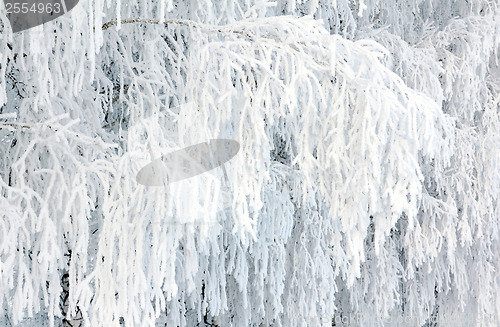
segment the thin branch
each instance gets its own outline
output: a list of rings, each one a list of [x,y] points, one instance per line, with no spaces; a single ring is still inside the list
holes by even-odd
[[[106,143],[102,139],[89,137],[83,134],[68,130],[66,126],[60,126],[56,127],[52,125],[45,123],[28,124],[24,123],[14,122],[0,122],[0,126],[6,126],[33,129],[36,127],[46,127],[51,130],[55,132],[63,132],[71,136],[84,142],[91,143],[103,147],[112,147],[112,148],[116,147],[116,144]]]
[[[273,160],[273,161],[277,161],[280,157],[281,159],[281,156],[284,151],[286,147],[287,146],[283,146],[283,148],[281,150],[276,156]]]
[[[166,26],[171,25],[181,25],[194,28],[220,33],[225,33],[244,34],[249,37],[253,36],[249,33],[245,32],[242,30],[237,30],[229,28],[225,26],[221,26],[198,23],[190,20],[182,20],[178,19],[174,20],[168,20],[161,22],[157,19],[137,18],[132,18],[130,19],[122,19],[119,24],[123,24],[142,23],[159,25],[162,24]],[[106,23],[102,25],[102,30],[106,30],[113,26],[115,26],[118,24],[117,20],[113,20]]]

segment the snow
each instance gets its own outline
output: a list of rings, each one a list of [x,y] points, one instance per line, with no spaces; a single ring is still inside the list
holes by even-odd
[[[1,325],[36,326],[61,325],[64,315],[90,326],[146,325],[199,326],[320,326],[341,325],[386,326],[405,320],[408,326],[445,326],[460,319],[476,326],[497,326],[500,321],[499,255],[500,121],[498,115],[500,84],[498,53],[500,46],[500,19],[498,8],[485,0],[452,3],[448,0],[401,2],[385,0],[291,1],[96,1],[81,1],[75,9],[57,20],[14,35],[7,27],[0,35],[0,289]],[[137,183],[137,171],[164,154],[212,139],[232,139],[241,146],[237,154],[221,167],[175,182],[154,186]]]

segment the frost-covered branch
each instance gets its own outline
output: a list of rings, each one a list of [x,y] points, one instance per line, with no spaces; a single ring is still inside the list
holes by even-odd
[[[358,325],[379,326],[384,321],[409,321],[416,327],[438,318],[446,326],[452,317],[474,318],[470,324],[498,326],[499,272],[500,122],[498,115],[500,81],[498,55],[500,41],[498,9],[491,0],[426,1],[224,1],[121,1],[112,8],[107,1],[91,1],[55,21],[19,34],[0,33],[0,309],[16,324],[35,312],[44,312],[54,326],[65,316],[81,318],[86,326],[153,325],[193,326],[202,321],[220,325],[325,326],[350,315],[364,318]],[[158,189],[136,184],[136,173],[154,158],[215,137],[238,140],[242,150],[224,167]]]

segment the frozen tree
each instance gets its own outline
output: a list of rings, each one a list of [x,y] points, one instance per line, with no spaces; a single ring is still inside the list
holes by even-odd
[[[125,326],[348,326],[497,326],[500,322],[500,193],[500,10],[495,0],[327,0],[124,1],[82,0],[71,12],[37,27],[13,34],[4,9],[0,15],[0,310],[5,322],[15,325],[42,312],[49,325]],[[224,167],[158,188],[137,183],[136,173],[158,156],[211,139],[234,139],[242,148]]]

